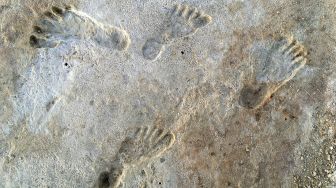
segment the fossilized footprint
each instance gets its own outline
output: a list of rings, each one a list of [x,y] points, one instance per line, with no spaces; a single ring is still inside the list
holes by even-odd
[[[151,159],[157,157],[171,147],[175,140],[175,135],[170,131],[159,128],[154,127],[154,128],[143,127],[136,130],[133,135],[128,136],[122,143],[116,156],[116,158],[113,162],[109,172],[105,172],[101,173],[98,181],[98,187],[118,187],[120,184],[125,174],[128,167]]]
[[[257,83],[253,84],[245,85],[241,92],[240,97],[240,104],[247,108],[254,109],[258,108],[264,104],[271,96],[274,93],[282,86],[294,77],[301,68],[305,65],[307,61],[306,57],[307,53],[303,45],[297,42],[292,36],[288,38],[284,38],[274,43],[273,47],[270,50],[263,69],[259,75],[257,75],[256,79]]]
[[[144,45],[142,51],[143,51],[143,55],[146,59],[151,60],[155,60],[161,54],[163,50],[165,45],[173,41],[176,39],[184,37],[189,36],[195,33],[198,29],[207,25],[211,22],[212,18],[208,15],[200,11],[193,7],[190,7],[186,5],[176,5],[170,17],[170,21],[165,29],[157,36],[153,38],[148,39]]]
[[[100,23],[93,18],[83,12],[76,10],[70,6],[67,6],[63,8],[53,6],[50,11],[46,11],[36,23],[33,27],[33,34],[30,36],[29,41],[30,45],[35,48],[52,48],[56,47],[59,43],[65,41],[70,38],[86,39],[90,39],[94,41],[100,45],[105,47],[119,50],[123,50],[127,49],[130,43],[130,39],[127,32],[119,28],[109,25]]]

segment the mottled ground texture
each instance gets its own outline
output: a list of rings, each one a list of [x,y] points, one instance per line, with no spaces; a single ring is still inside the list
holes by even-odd
[[[193,187],[221,188],[233,187],[336,187],[336,1],[332,0],[159,0],[59,0],[0,0],[0,187],[164,187],[168,188]]]

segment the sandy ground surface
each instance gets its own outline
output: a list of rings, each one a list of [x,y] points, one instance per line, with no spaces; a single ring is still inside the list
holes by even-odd
[[[96,0],[62,0],[55,2],[48,0],[0,0],[0,187],[209,187],[336,187],[336,47],[336,2],[332,0],[190,0],[185,1],[155,0]]]

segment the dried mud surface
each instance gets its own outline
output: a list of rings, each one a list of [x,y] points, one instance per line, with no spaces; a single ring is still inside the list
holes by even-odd
[[[3,0],[0,4],[0,187],[210,187],[336,187],[336,37],[336,3],[332,0],[268,0],[238,1],[234,0],[158,1],[151,0],[139,1],[134,0],[112,1],[63,0],[57,2],[45,0]]]

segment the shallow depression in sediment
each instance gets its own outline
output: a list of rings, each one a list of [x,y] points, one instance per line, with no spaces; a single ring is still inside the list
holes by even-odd
[[[291,0],[279,1],[240,1],[220,0],[188,1],[149,0],[145,1],[111,1],[63,0],[59,2],[27,0],[14,2],[3,2],[0,6],[1,21],[0,36],[0,141],[0,187],[227,187],[326,187],[335,185],[335,90],[335,31],[334,1],[326,0],[296,2]]]

